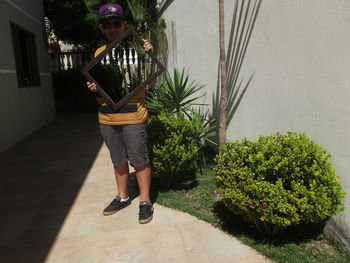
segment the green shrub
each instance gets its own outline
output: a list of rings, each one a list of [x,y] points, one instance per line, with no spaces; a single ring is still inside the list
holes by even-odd
[[[180,114],[178,119],[171,113],[161,113],[160,115],[150,117],[148,130],[149,142],[149,149],[153,176],[158,177],[167,188],[171,185],[180,185],[185,182],[194,178],[197,169],[198,155],[198,147],[193,136],[194,129],[192,123],[184,118],[183,114]]]
[[[218,145],[211,139],[216,135],[215,126],[214,127],[215,118],[207,119],[208,113],[202,114],[200,108],[196,109],[198,110],[191,109],[191,114],[188,116],[193,128],[193,137],[195,140],[199,149],[198,160],[199,169],[202,174],[204,168],[206,164],[204,153],[204,148],[209,144],[214,145]]]
[[[338,178],[329,160],[330,156],[323,148],[314,143],[304,134],[298,134],[294,132],[289,132],[284,135],[279,133],[268,136],[260,136],[258,141],[254,142],[244,139],[240,142],[229,142],[224,145],[215,159],[217,165],[215,169],[217,177],[218,190],[226,206],[235,213],[243,214],[249,220],[255,222],[258,229],[264,222],[265,226],[272,225],[278,228],[305,223],[318,222],[343,210],[342,199],[344,195],[338,182]]]
[[[187,114],[188,111],[190,111],[190,107],[194,105],[204,105],[193,103],[202,96],[194,96],[194,94],[201,90],[205,86],[196,81],[189,82],[189,75],[184,73],[184,68],[181,72],[177,69],[174,69],[173,79],[168,71],[167,75],[166,80],[159,85],[160,86],[147,92],[146,100],[146,104],[147,108],[152,115],[156,115],[162,112],[167,112],[174,113],[178,116],[181,112]]]

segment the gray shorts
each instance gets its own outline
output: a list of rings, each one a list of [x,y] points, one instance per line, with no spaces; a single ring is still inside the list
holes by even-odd
[[[143,123],[141,124],[120,125],[112,126],[108,125],[100,124],[101,133],[106,144],[110,152],[112,163],[116,166],[122,165],[128,161],[135,167],[140,167],[145,165],[149,163],[148,151],[147,146],[147,123]]]

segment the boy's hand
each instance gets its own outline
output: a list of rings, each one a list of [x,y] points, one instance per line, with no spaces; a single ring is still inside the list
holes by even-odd
[[[143,47],[146,52],[151,51],[149,50],[153,51],[153,46],[149,43],[147,39],[142,39],[144,42]],[[151,86],[154,86],[156,82],[156,79],[152,81],[147,85]]]
[[[153,51],[153,46],[149,43],[147,39],[141,39],[144,41],[143,48],[146,52],[151,51],[149,50]]]
[[[87,87],[90,91],[97,92],[96,84],[94,83],[87,82],[86,85],[87,83]]]
[[[148,84],[148,85],[152,87],[155,86],[157,79],[155,79]]]

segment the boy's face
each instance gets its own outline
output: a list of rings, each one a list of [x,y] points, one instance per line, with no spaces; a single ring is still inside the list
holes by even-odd
[[[109,42],[111,42],[118,38],[125,30],[127,24],[126,21],[119,20],[115,19],[109,19],[100,24],[100,28],[102,32],[105,36]]]

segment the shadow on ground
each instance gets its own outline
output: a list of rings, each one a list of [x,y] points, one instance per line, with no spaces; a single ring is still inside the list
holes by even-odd
[[[96,114],[60,114],[53,122],[22,141],[0,155],[0,233],[0,262],[44,262],[47,255],[89,171],[102,144],[102,140],[99,131]]]
[[[282,230],[282,228],[275,236],[271,236],[264,234],[259,233],[259,232],[253,223],[248,222],[240,215],[235,215],[229,211],[222,201],[216,202],[213,210],[215,214],[219,219],[223,230],[228,233],[235,236],[245,235],[251,238],[257,242],[263,243],[270,244],[277,246],[289,243],[293,243],[297,244],[301,242],[306,242],[317,237],[318,236],[323,233],[326,221],[321,222],[312,224],[305,224],[301,223],[300,225],[286,228]]]

